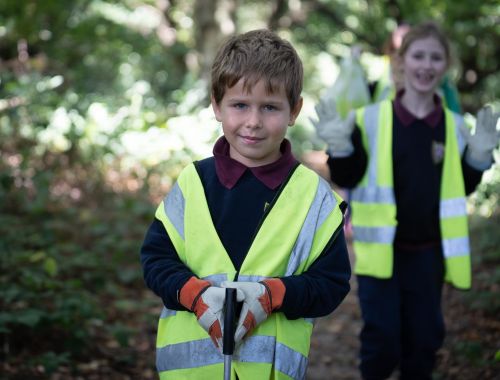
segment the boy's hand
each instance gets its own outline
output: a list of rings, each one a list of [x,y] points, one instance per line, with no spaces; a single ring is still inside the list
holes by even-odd
[[[238,301],[243,301],[243,305],[235,333],[235,343],[239,342],[244,338],[249,335],[256,326],[268,318],[272,311],[281,307],[286,289],[284,284],[280,279],[273,278],[258,282],[223,282],[221,286],[231,288],[235,288],[241,291],[244,295],[243,299],[238,299]]]
[[[201,280],[193,276],[188,281],[181,289],[179,293],[179,302],[185,307],[196,315],[198,322],[208,333],[217,349],[222,350],[222,314],[225,298],[225,289],[212,286],[210,282],[205,280]]]
[[[337,112],[335,102],[331,101],[327,102],[322,98],[315,108],[319,120],[310,119],[316,130],[317,135],[328,145],[328,153],[333,157],[348,157],[354,150],[351,140],[351,135],[354,129],[355,123],[355,113],[350,111],[344,120]]]

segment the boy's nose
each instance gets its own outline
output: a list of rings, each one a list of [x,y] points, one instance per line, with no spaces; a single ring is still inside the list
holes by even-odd
[[[261,127],[261,116],[259,110],[250,110],[248,114],[247,123],[246,123],[248,127],[253,128],[257,128]]]

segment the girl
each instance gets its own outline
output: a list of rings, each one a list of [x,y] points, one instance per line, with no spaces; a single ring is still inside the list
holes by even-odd
[[[445,280],[460,289],[470,288],[470,258],[465,197],[475,189],[483,173],[492,163],[492,151],[498,143],[499,135],[495,125],[499,114],[493,115],[489,108],[479,111],[475,134],[471,136],[461,116],[444,107],[436,90],[450,63],[450,49],[446,37],[434,23],[424,23],[414,27],[405,35],[399,53],[404,83],[393,101],[387,100],[359,109],[344,120],[322,102],[316,107],[320,121],[314,123],[318,134],[328,145],[328,160],[332,181],[340,187],[353,188],[351,202],[356,274],[358,282],[358,293],[364,324],[361,333],[360,371],[364,379],[387,379],[398,366],[401,379],[431,379],[437,350],[441,347],[445,333],[441,304],[442,285]]]

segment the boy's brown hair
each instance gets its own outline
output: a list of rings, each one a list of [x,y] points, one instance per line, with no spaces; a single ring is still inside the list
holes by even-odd
[[[259,29],[229,38],[218,51],[213,64],[211,73],[212,87],[211,92],[215,101],[218,105],[223,97],[227,88],[233,87],[242,77],[244,81],[243,87],[248,91],[261,79],[265,81],[268,93],[279,91],[280,86],[284,86],[291,109],[299,102],[303,83],[303,68],[302,63],[297,53],[291,44],[278,36],[270,30]]]

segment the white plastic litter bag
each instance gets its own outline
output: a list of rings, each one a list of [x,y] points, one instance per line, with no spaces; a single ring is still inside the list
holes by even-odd
[[[333,85],[326,90],[325,95],[327,102],[333,101],[336,105],[337,111],[342,118],[345,118],[350,111],[370,103],[370,96],[364,72],[358,59],[350,56],[345,58],[341,61],[339,73]]]

